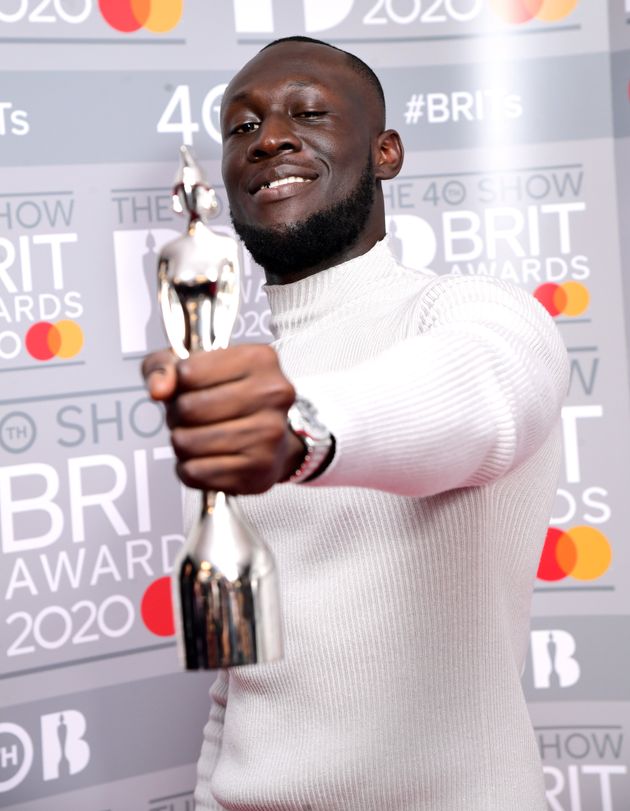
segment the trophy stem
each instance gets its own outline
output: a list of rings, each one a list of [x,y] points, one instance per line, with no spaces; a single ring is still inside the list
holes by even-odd
[[[203,491],[203,497],[202,516],[203,518],[203,511],[211,513],[214,509],[217,501],[217,496],[222,496],[224,499],[226,495],[217,491]]]

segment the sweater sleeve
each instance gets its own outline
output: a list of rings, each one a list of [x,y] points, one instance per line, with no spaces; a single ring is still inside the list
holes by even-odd
[[[326,472],[306,486],[361,486],[409,496],[426,496],[459,487],[485,484],[515,468],[539,448],[558,420],[568,381],[567,354],[553,320],[531,295],[511,284],[484,278],[438,277],[415,302],[412,315],[416,333],[373,358],[350,369],[293,380],[298,392],[316,404],[320,417],[336,437],[336,456]]]

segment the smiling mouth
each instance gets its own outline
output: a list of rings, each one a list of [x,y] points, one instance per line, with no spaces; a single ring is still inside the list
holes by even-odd
[[[285,178],[270,181],[262,184],[257,191],[260,191],[266,189],[272,189],[291,184],[300,183],[308,183],[312,182],[310,179],[297,176],[290,176]]]

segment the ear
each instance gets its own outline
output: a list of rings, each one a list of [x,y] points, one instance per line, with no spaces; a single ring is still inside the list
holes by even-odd
[[[399,172],[402,166],[404,157],[404,150],[400,136],[397,131],[389,129],[384,131],[377,136],[374,143],[374,170],[376,179],[383,180],[394,178]]]

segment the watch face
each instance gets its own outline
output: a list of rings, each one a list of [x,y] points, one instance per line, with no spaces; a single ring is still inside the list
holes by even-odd
[[[301,435],[305,435],[311,438],[315,441],[323,441],[330,440],[330,433],[326,427],[318,420],[316,410],[310,402],[304,398],[298,397],[288,413],[289,423],[293,431]]]
[[[304,420],[317,422],[316,411],[312,404],[306,399],[299,396],[295,400],[295,405]]]
[[[306,482],[317,476],[322,465],[329,456],[333,443],[332,433],[318,420],[316,410],[309,401],[298,396],[295,402],[290,408],[287,415],[290,429],[305,443],[307,450],[305,459],[301,467],[289,478],[289,482]]]

